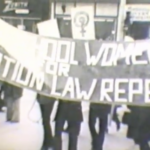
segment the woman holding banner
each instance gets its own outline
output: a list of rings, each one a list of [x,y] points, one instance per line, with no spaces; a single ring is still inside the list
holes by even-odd
[[[68,150],[77,150],[77,146],[78,136],[80,131],[80,127],[81,123],[83,120],[81,105],[81,103],[79,102],[72,102],[61,100],[60,99],[58,106],[58,110],[56,114],[55,121],[56,122],[55,127],[55,149],[53,150],[62,150],[62,141],[61,136],[64,129],[65,121],[68,124],[67,131],[69,135],[69,145]]]
[[[20,88],[18,87],[4,82],[2,86],[1,91],[4,92],[4,100],[6,104],[7,110],[7,121],[15,122],[19,122],[19,102],[17,101],[22,95],[22,88]]]
[[[110,105],[96,104],[92,103],[90,104],[89,121],[89,128],[91,133],[92,139],[92,150],[103,150],[103,146],[105,135],[107,129],[108,115],[110,112],[111,107]],[[97,120],[98,120],[99,126],[99,130],[97,133],[95,126]]]
[[[49,148],[53,148],[54,144],[53,143],[53,138],[51,125],[50,121],[51,123],[51,115],[55,101],[55,99],[53,98],[51,98],[38,94],[37,98],[39,103],[40,103],[42,113],[43,125],[44,130],[44,134],[43,149],[41,150],[48,150]]]
[[[135,142],[135,143],[139,145],[140,149],[141,150],[150,150],[150,147],[148,143],[150,139],[150,109],[149,107],[137,106],[128,106],[129,110],[130,108],[131,113],[125,113],[124,117],[123,118],[123,123],[127,124],[128,126],[127,136],[128,138],[132,138]],[[132,22],[131,13],[127,11],[127,15],[125,21],[125,27],[127,27],[127,29],[125,33],[125,36],[124,41],[127,41],[132,42],[136,40],[140,40],[150,38],[148,37],[147,36],[148,30],[145,29],[145,22],[140,22],[140,23],[137,21]],[[139,23],[141,25],[141,29],[139,25]]]

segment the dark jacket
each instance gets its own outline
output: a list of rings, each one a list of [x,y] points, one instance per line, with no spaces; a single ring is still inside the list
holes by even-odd
[[[4,102],[6,103],[7,109],[7,121],[18,122],[19,120],[19,103],[18,99],[22,96],[22,88],[20,88],[16,86],[6,83],[3,83],[1,91],[2,90],[4,93]]]
[[[37,96],[37,100],[39,103],[44,105],[45,104],[49,104],[53,105],[56,100],[55,98],[44,96],[45,95],[38,94]]]
[[[81,102],[74,102],[62,100],[60,100],[58,106],[57,112],[56,114],[55,121],[64,120],[73,121],[82,122],[83,120],[82,110],[81,106]]]
[[[3,83],[2,88],[1,90],[4,91],[4,100],[10,99],[15,100],[21,97],[22,95],[22,88],[6,83]]]
[[[53,108],[55,102],[55,98],[52,98],[48,97],[38,94],[37,97],[37,101],[39,102],[41,109],[42,113],[43,123],[49,124],[50,118]]]
[[[102,104],[92,103],[90,105],[90,109],[92,109],[95,113],[96,114],[99,116],[104,117],[109,114],[111,109],[111,105],[106,104]]]
[[[150,108],[148,107],[142,107],[132,106],[128,106],[128,107],[131,111],[131,113],[126,113],[123,118],[123,122],[128,125],[128,128],[127,137],[130,138],[134,139],[137,144],[142,140],[144,139],[145,140],[150,138]]]

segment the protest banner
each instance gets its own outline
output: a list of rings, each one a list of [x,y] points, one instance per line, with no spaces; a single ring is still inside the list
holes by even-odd
[[[57,97],[61,99],[73,100],[77,101],[86,100],[91,102],[110,103],[114,102],[117,103],[124,103],[134,105],[148,105],[150,102],[150,81],[149,77],[150,61],[150,44],[149,40],[130,42],[111,42],[89,41],[79,41],[81,40],[47,38],[19,30],[0,20],[0,43],[1,47],[0,60],[0,79],[19,86],[30,88],[43,94],[48,96]]]

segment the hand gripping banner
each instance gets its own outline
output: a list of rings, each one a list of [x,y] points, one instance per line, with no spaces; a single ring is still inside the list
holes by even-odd
[[[66,39],[47,38],[34,34],[20,30],[0,20],[0,72],[0,79],[2,80],[21,87],[29,88],[42,94],[51,97],[59,97],[57,98],[77,101],[86,100],[91,102],[108,103],[124,103],[132,105],[144,105],[148,106],[150,102],[150,72],[149,74],[150,66],[150,41],[148,40],[129,42],[111,42],[89,41]]]

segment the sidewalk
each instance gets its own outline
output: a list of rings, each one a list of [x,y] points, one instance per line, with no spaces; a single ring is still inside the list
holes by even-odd
[[[104,146],[104,150],[140,150],[134,147],[135,146],[133,140],[128,139],[123,135],[116,133],[115,132],[115,125],[114,123],[112,127],[110,127],[113,134],[107,134],[105,140]],[[91,139],[89,130],[87,121],[88,115],[88,111],[84,111],[83,116],[84,114],[84,121],[81,126],[80,137],[79,135],[78,144],[78,150],[91,150]],[[67,150],[68,140],[68,135],[64,133],[62,137],[63,137],[63,150]],[[5,115],[4,113],[0,113],[0,127],[2,131],[2,122],[5,122]],[[29,139],[31,138],[28,135],[28,140],[31,141],[34,139]],[[52,123],[53,129],[53,133],[54,131],[54,123]],[[28,143],[27,141],[24,143]],[[21,144],[23,141],[21,142],[20,140]],[[32,150],[37,150],[35,149],[34,149]],[[22,137],[21,134],[20,136]],[[32,138],[32,135],[31,137]]]
[[[107,134],[105,140],[104,146],[104,150],[137,150],[139,149],[135,149],[134,146],[134,145],[133,141],[125,138],[121,138],[116,136]],[[78,150],[91,150],[91,140],[89,136],[86,136],[86,134],[84,135],[80,135],[78,141]],[[65,134],[63,134],[63,150],[67,150],[68,140],[68,136]]]
[[[121,135],[126,132],[122,130],[126,129],[124,128],[121,130],[120,131],[120,133],[114,133],[116,132],[112,130],[115,130],[115,126],[114,123],[112,127],[111,128],[111,132],[114,134],[107,134],[105,140],[104,146],[104,150],[140,150],[137,148],[135,148],[135,144],[134,144],[133,140],[126,138],[125,135]],[[81,128],[80,135],[78,141],[78,150],[91,150],[91,138],[89,130],[87,121],[88,115],[88,111],[85,110],[83,113],[84,118],[84,122],[82,123]],[[67,150],[68,140],[68,135],[64,133],[62,137],[63,137],[63,150]],[[54,123],[52,123],[53,129],[54,132]]]

